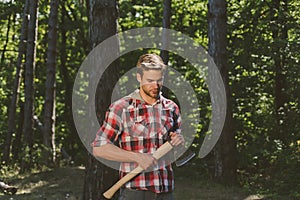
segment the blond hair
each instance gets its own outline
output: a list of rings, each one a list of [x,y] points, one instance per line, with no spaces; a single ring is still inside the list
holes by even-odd
[[[142,75],[143,75],[143,71],[154,70],[160,70],[164,72],[166,70],[167,66],[168,65],[165,65],[162,59],[159,55],[155,54],[145,54],[141,56],[140,56],[137,63],[136,68],[137,66],[137,72]]]

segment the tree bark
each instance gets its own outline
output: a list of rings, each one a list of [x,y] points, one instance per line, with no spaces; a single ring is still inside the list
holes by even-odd
[[[60,46],[60,54],[59,52],[60,60],[60,64],[59,69],[61,74],[65,92],[64,99],[64,113],[66,120],[68,128],[72,134],[68,134],[66,141],[68,141],[68,149],[72,158],[74,158],[76,152],[75,151],[74,146],[76,142],[73,134],[77,134],[77,133],[72,115],[72,87],[73,85],[71,81],[68,69],[66,64],[67,62],[67,43],[66,45],[67,37],[67,31],[66,27],[67,23],[66,21],[67,17],[67,12],[64,6],[61,7],[62,10],[61,17],[60,35],[61,39]]]
[[[23,153],[25,154],[22,158],[22,163],[21,167],[22,171],[26,170],[31,164],[31,159],[33,144],[33,128],[34,122],[33,124],[34,106],[34,79],[35,63],[36,53],[37,31],[37,27],[38,19],[37,21],[38,5],[38,0],[29,0],[29,13],[28,34],[28,38],[26,52],[25,76],[25,85],[24,83],[25,91],[24,117],[24,128],[23,126],[24,142]]]
[[[163,28],[170,29],[171,21],[171,7],[172,1],[170,0],[164,0],[163,3],[163,20],[162,22]],[[161,56],[165,64],[168,64],[169,58],[169,52],[164,50],[161,50],[160,56]],[[162,39],[162,46],[166,48],[168,47],[169,43],[169,41],[167,35],[164,34],[164,30],[163,32]]]
[[[118,15],[117,2],[114,0],[90,0],[87,7],[90,8],[89,16],[90,38],[90,44],[91,48],[96,47],[100,43],[109,37],[117,33],[117,21]],[[105,199],[102,194],[105,190],[109,188],[116,180],[117,175],[117,171],[107,167],[98,161],[90,154],[88,154],[88,159],[86,167],[85,181],[84,186],[84,200],[94,200]],[[111,102],[111,99],[107,98],[110,95],[100,95],[103,94],[112,94],[114,84],[111,83],[117,83],[117,62],[116,62],[110,66],[107,72],[103,74],[102,78],[97,88],[96,101],[96,113],[99,113],[98,118],[101,124],[103,121],[105,112]],[[108,48],[107,53],[109,54],[113,53]],[[90,101],[94,101],[94,99],[90,99]]]
[[[46,64],[47,68],[46,85],[45,98],[44,109],[44,113],[43,142],[46,148],[45,153],[47,164],[55,164],[56,155],[55,138],[55,103],[56,81],[55,77],[56,71],[56,57],[57,35],[57,28],[58,14],[59,0],[51,0],[51,5],[49,22],[48,27],[49,25],[48,40],[47,59]],[[51,154],[52,151],[52,156]]]
[[[164,0],[163,3],[163,17],[162,24],[163,28],[170,29],[171,21],[171,12],[172,6],[171,8],[172,2],[172,0]],[[168,49],[169,41],[169,39],[164,30],[163,29],[162,36],[162,45],[164,49]],[[165,64],[168,64],[169,60],[169,52],[166,50],[161,50],[160,53],[160,55],[162,59]],[[165,96],[168,96],[169,94],[168,89],[164,87],[163,86],[162,91]],[[164,77],[165,81],[168,79],[168,73],[165,73]]]
[[[8,14],[7,25],[6,38],[5,43],[3,47],[1,58],[1,67],[4,66],[5,54],[7,47],[7,46],[9,42],[9,35],[11,27],[11,24],[14,24],[15,22],[12,23],[11,21],[12,15],[11,13],[9,16]],[[10,3],[11,5],[11,2]]]
[[[20,151],[21,151],[23,147],[22,146],[22,136],[24,121],[24,102],[20,101],[19,102],[20,112],[18,120],[17,118],[18,123],[18,127],[16,131],[16,136],[12,143],[12,155],[13,163],[20,163]]]
[[[287,121],[286,117],[287,113],[286,106],[285,104],[287,101],[286,85],[285,74],[287,70],[285,64],[286,66],[286,55],[285,51],[287,43],[288,31],[285,18],[288,12],[288,4],[287,0],[274,0],[271,8],[272,20],[271,24],[273,41],[273,57],[275,69],[274,70],[275,74],[274,81],[274,86],[275,108],[276,124],[276,128],[274,132],[274,139],[280,139],[286,147],[288,144],[287,138],[285,134],[287,130]]]
[[[19,102],[20,111],[19,115],[18,124],[16,132],[16,134],[15,138],[12,143],[12,156],[13,156],[12,160],[15,161],[12,163],[20,163],[20,152],[22,148],[22,137],[21,139],[23,127],[24,121],[24,102],[20,101]]]
[[[226,184],[234,184],[236,181],[236,146],[234,136],[235,136],[234,131],[232,128],[232,114],[231,95],[229,89],[228,83],[229,81],[228,74],[227,53],[226,49],[227,45],[227,13],[226,0],[209,0],[208,17],[209,50],[209,55],[213,58],[216,65],[221,73],[225,85],[227,102],[226,116],[224,126],[221,135],[218,142],[215,147],[214,152],[215,168],[215,172],[214,177],[216,181]]]
[[[22,73],[22,68],[23,66],[22,61],[25,54],[28,28],[28,17],[29,1],[25,1],[25,5],[24,6],[22,23],[20,40],[19,47],[18,46],[19,51],[16,63],[16,71],[12,92],[13,90],[9,108],[8,119],[8,128],[5,142],[3,156],[3,160],[5,163],[9,163],[10,157],[11,146],[12,136],[16,129],[16,109],[17,107],[20,90],[20,85]]]

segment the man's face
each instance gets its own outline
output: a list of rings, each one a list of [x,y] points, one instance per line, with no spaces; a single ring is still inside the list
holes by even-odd
[[[149,97],[155,99],[153,98],[157,99],[158,96],[163,83],[163,72],[159,70],[146,70],[148,71],[144,71],[142,76],[139,74],[137,74],[137,78],[140,83],[140,90],[143,90],[140,92],[142,92]]]

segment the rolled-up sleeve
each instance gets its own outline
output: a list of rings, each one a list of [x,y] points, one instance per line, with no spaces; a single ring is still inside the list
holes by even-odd
[[[92,144],[93,147],[97,147],[102,146],[109,143],[110,144],[112,144],[117,141],[119,136],[121,132],[121,117],[120,113],[116,108],[115,106],[111,105],[109,109],[106,113],[105,119],[102,126],[101,127],[98,131],[96,135],[95,139]]]
[[[181,134],[181,130],[182,122],[180,111],[179,108],[175,103],[174,107],[174,111],[173,116],[174,121],[173,128],[176,133]]]

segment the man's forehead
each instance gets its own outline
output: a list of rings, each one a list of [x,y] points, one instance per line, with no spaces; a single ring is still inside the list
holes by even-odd
[[[152,80],[157,79],[161,79],[163,75],[163,72],[159,70],[146,70],[148,71],[144,71],[143,77],[149,79],[154,79]]]

